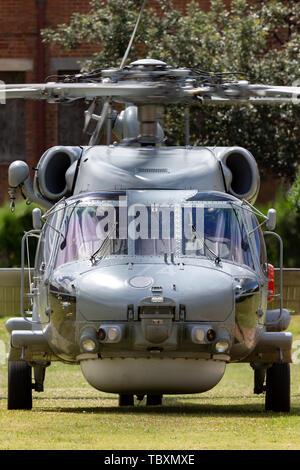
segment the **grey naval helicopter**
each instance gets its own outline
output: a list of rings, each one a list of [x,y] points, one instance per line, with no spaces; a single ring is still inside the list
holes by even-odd
[[[28,165],[23,161],[14,161],[9,168],[9,193],[13,203],[19,187],[27,200],[38,205],[33,211],[33,229],[22,238],[21,316],[9,319],[6,324],[10,337],[8,372],[8,409],[32,409],[32,390],[43,392],[46,368],[54,361],[80,365],[84,378],[97,390],[119,395],[119,405],[133,405],[135,395],[139,401],[146,397],[147,405],[161,405],[163,394],[188,394],[205,392],[216,386],[222,378],[228,363],[249,363],[254,373],[254,393],[265,393],[265,410],[290,411],[290,373],[292,334],[287,331],[291,314],[282,306],[282,296],[273,291],[272,267],[267,262],[264,235],[275,236],[280,246],[280,287],[282,292],[282,241],[274,231],[277,212],[271,208],[266,216],[253,207],[259,191],[260,179],[256,161],[247,149],[239,147],[195,147],[189,145],[188,121],[186,112],[186,146],[166,146],[163,125],[163,107],[177,103],[188,107],[197,102],[203,105],[292,102],[300,93],[300,88],[253,84],[224,75],[215,76],[184,68],[173,68],[164,62],[148,58],[95,74],[82,74],[42,84],[5,85],[6,98],[41,99],[58,104],[82,98],[91,103],[85,114],[85,129],[95,123],[88,146],[56,146],[44,152],[37,166],[32,185]],[[29,292],[25,293],[25,260],[29,237],[39,238]],[[269,300],[277,294],[281,308],[269,310]],[[103,103],[101,116],[94,113],[98,100]],[[120,113],[112,109],[113,103],[124,108]],[[105,145],[99,142],[104,131],[107,139]]]

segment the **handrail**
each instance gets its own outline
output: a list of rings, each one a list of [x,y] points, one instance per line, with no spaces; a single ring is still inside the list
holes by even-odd
[[[281,319],[283,312],[283,242],[281,237],[275,232],[270,231],[266,231],[262,233],[265,235],[270,235],[275,237],[279,242],[279,290],[279,294],[274,295],[270,295],[270,297],[279,298],[279,302],[280,302],[279,306],[280,310],[279,318],[275,322],[271,322],[264,325],[265,326],[270,326],[279,322]]]
[[[32,230],[25,233],[22,238],[21,245],[21,292],[20,299],[21,315],[25,321],[29,322],[30,323],[41,323],[38,321],[30,320],[25,314],[24,310],[24,306],[25,288],[25,254],[24,256],[25,248],[25,243],[28,237],[32,235],[32,236],[36,236],[36,235],[41,233],[41,230]]]

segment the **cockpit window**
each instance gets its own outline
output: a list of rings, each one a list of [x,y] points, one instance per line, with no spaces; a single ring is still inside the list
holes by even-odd
[[[132,219],[129,226],[129,236],[134,239],[135,255],[150,256],[158,256],[174,252],[175,248],[175,240],[174,235],[175,231],[174,220],[174,207],[168,206],[160,206],[153,204],[151,206],[135,205],[129,210],[129,215],[132,214]]]
[[[61,237],[58,244],[58,249],[55,267],[71,261],[89,259],[94,253],[99,251],[100,256],[117,255],[127,255],[127,209],[123,217],[123,209],[111,201],[92,201],[88,203],[83,200],[66,208],[66,212],[61,230]]]
[[[195,258],[201,257],[226,260],[254,268],[252,252],[245,223],[245,217],[241,206],[227,201],[190,201],[182,202],[134,204],[127,207],[127,199],[123,196],[118,199],[89,198],[85,197],[79,198],[59,206],[49,220],[49,233],[56,242],[55,256],[52,263],[54,269],[69,262],[89,260],[93,263],[109,256],[162,256],[173,253],[175,257],[181,256]],[[56,214],[60,214],[55,224]]]
[[[184,207],[182,210],[182,247],[183,255],[187,256],[196,257],[201,256],[218,258],[235,262],[239,264],[244,264],[254,269],[250,246],[245,226],[241,215],[241,211],[239,207],[220,205],[211,203],[210,205],[204,204],[197,207]]]

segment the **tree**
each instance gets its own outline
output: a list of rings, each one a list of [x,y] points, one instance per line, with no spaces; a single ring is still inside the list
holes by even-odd
[[[298,212],[300,217],[300,168],[298,168],[298,170],[296,178],[293,184],[292,185],[290,190],[288,199],[291,204],[294,211]],[[300,228],[299,226],[299,230],[300,232]]]
[[[157,9],[146,7],[127,63],[142,56],[162,60],[174,66],[204,69],[212,72],[237,71],[252,82],[266,83],[276,85],[290,85],[299,80],[300,12],[300,3],[289,0],[283,2],[279,0],[252,2],[245,0],[232,0],[231,9],[227,10],[222,0],[212,0],[210,12],[203,12],[196,1],[189,1],[185,13],[175,8],[172,0],[157,0]],[[257,105],[210,107],[193,107],[191,122],[191,142],[196,145],[241,145],[251,151],[257,160],[263,177],[271,174],[293,181],[299,160],[298,153],[300,110],[299,105],[280,104],[275,106]],[[89,14],[73,13],[69,24],[58,25],[55,30],[47,29],[43,32],[45,42],[53,42],[66,49],[75,49],[84,41],[99,44],[99,51],[90,59],[82,63],[82,71],[119,66],[124,54],[141,6],[141,0],[91,0]],[[182,109],[179,105],[167,109],[168,138],[176,144],[183,144],[183,128]]]

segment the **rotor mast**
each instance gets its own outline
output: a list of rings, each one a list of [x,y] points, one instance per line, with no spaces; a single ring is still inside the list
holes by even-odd
[[[140,134],[138,138],[141,143],[145,143],[154,144],[159,142],[160,138],[158,134],[158,124],[162,123],[164,111],[162,106],[154,104],[147,104],[138,106],[138,118],[140,125]]]

